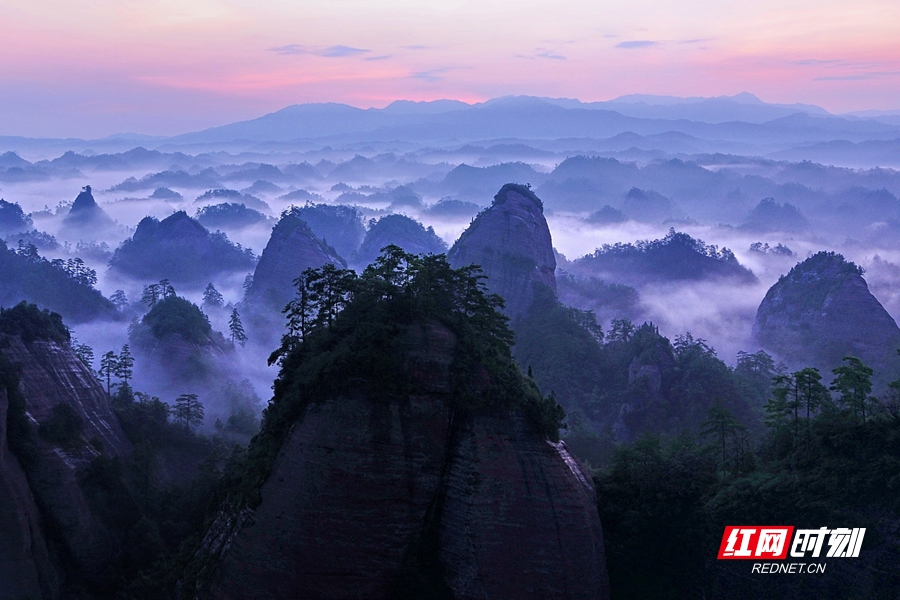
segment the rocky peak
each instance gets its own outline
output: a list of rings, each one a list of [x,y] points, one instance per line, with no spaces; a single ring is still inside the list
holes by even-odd
[[[505,312],[514,320],[524,316],[534,301],[534,285],[546,286],[556,293],[555,260],[550,232],[543,211],[543,203],[528,187],[516,184],[505,184],[494,198],[492,206],[478,215],[449,251],[448,259],[455,268],[478,263],[488,277],[487,284],[490,291],[499,294],[506,302]]]
[[[335,285],[354,290],[354,296],[334,318],[306,331],[302,339],[282,348],[281,371],[264,426],[247,451],[252,463],[239,492],[220,512],[189,572],[200,575],[185,584],[201,598],[283,597],[344,598],[600,599],[609,597],[602,535],[591,479],[557,440],[560,412],[553,399],[545,399],[509,356],[509,333],[491,298],[467,274],[449,269],[443,256],[415,257],[393,248],[363,277]]]
[[[140,279],[169,279],[175,282],[194,282],[214,276],[224,271],[246,269],[252,267],[256,259],[251,251],[229,241],[222,232],[211,233],[198,221],[183,211],[178,211],[160,221],[150,216],[141,219],[132,238],[125,240],[116,250],[110,261],[110,267],[121,274]]]
[[[181,240],[200,239],[205,240],[209,235],[209,231],[200,223],[187,215],[186,211],[177,211],[161,221],[157,221],[154,217],[146,217],[140,221],[133,237],[135,241],[154,239],[161,240]]]
[[[64,219],[63,225],[67,227],[109,227],[115,224],[113,221],[106,213],[96,202],[92,194],[91,186],[87,185],[83,189],[76,198],[69,212]]]
[[[300,590],[313,598],[383,598],[426,597],[442,591],[455,598],[579,599],[608,598],[608,583],[601,529],[591,480],[561,442],[551,443],[534,434],[522,415],[462,414],[450,408],[451,368],[457,347],[455,334],[435,321],[407,327],[399,340],[405,369],[418,393],[392,400],[371,392],[343,394],[312,406],[287,437],[272,472],[261,490],[261,504],[250,512],[221,516],[208,534],[206,549],[214,557],[215,569],[199,598],[292,597]]]
[[[262,304],[267,308],[280,310],[293,298],[295,290],[293,283],[307,268],[317,268],[330,263],[342,268],[346,268],[346,262],[329,246],[315,235],[304,220],[293,211],[285,213],[274,228],[253,275],[253,282],[247,292],[247,301],[253,304]]]
[[[759,307],[753,329],[754,337],[761,347],[775,354],[792,366],[815,366],[827,373],[840,364],[844,355],[856,356],[875,369],[875,377],[893,378],[898,367],[895,348],[900,347],[900,330],[894,320],[869,290],[861,268],[832,252],[820,252],[795,266],[771,287]]]

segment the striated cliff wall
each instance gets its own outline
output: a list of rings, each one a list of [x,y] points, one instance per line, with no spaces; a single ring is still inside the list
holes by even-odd
[[[110,406],[108,397],[90,370],[77,358],[68,345],[45,339],[36,339],[26,343],[18,336],[0,334],[0,349],[6,362],[18,371],[18,392],[24,400],[29,432],[24,433],[35,453],[23,466],[21,457],[12,456],[6,438],[7,415],[0,422],[0,486],[5,486],[9,492],[0,501],[10,504],[10,511],[3,510],[1,518],[9,519],[0,528],[10,532],[9,540],[19,540],[10,559],[25,586],[38,582],[41,591],[35,597],[54,598],[63,574],[56,561],[50,559],[48,552],[48,532],[52,531],[53,542],[62,557],[89,580],[101,574],[119,550],[118,544],[92,512],[90,503],[79,484],[80,473],[100,454],[122,457],[131,451],[131,446]],[[66,404],[82,422],[80,434],[68,443],[51,442],[38,434],[40,426],[53,418],[55,406]],[[7,398],[5,391],[0,401]]]
[[[60,579],[56,564],[51,558],[44,538],[42,520],[26,476],[18,460],[11,452],[8,446],[6,423],[8,419],[9,401],[7,390],[0,386],[0,543],[0,600],[18,600],[22,598],[58,598]]]
[[[106,392],[91,370],[81,362],[68,346],[53,341],[37,339],[25,344],[20,337],[0,334],[0,349],[9,361],[19,366],[20,378],[20,389],[26,400],[29,417],[36,423],[44,422],[51,416],[53,407],[60,403],[69,404],[84,420],[84,439],[90,441],[93,437],[102,442],[104,452],[111,456],[122,456],[130,452],[131,446],[112,409]],[[93,458],[92,453],[69,452],[67,457],[74,467],[83,466]]]
[[[405,338],[405,370],[416,392],[404,397],[387,397],[368,392],[345,394],[310,406],[290,432],[261,491],[258,507],[235,514],[224,512],[209,533],[198,560],[206,564],[206,583],[198,588],[199,599],[269,598],[366,599],[391,598],[608,599],[608,586],[602,533],[591,481],[561,443],[554,444],[535,434],[522,414],[501,412],[463,412],[453,409],[451,371],[456,346],[454,334],[437,323],[411,327]]]

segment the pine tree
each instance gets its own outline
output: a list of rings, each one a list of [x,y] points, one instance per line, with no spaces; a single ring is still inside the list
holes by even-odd
[[[126,295],[123,290],[116,290],[110,297],[110,301],[114,304],[119,312],[123,311],[128,305],[128,300]]]
[[[245,333],[240,316],[236,308],[233,308],[229,323],[229,329],[231,333],[231,340],[233,345],[236,341],[243,347],[248,339]]]
[[[839,392],[841,402],[850,409],[865,422],[867,418],[867,408],[873,402],[869,395],[872,390],[872,381],[873,369],[865,365],[860,359],[850,356],[846,356],[842,358],[847,364],[836,368],[832,371],[836,376],[831,385],[831,390]]]
[[[130,351],[129,345],[125,344],[122,348],[121,353],[119,354],[116,366],[115,375],[119,378],[123,380],[125,386],[128,387],[128,380],[131,379],[133,373],[132,368],[134,364],[134,359]]]
[[[821,382],[822,377],[818,370],[814,368],[806,368],[793,374],[796,384],[801,407],[805,409],[806,415],[807,440],[809,438],[810,430],[810,419],[812,414],[820,410],[822,407],[831,402],[829,391]]]
[[[70,343],[72,350],[82,363],[90,369],[93,369],[93,362],[95,357],[93,349],[89,345],[80,343],[73,335],[70,341]]]
[[[295,297],[285,308],[282,312],[287,315],[288,325],[287,323],[288,332],[282,341],[283,345],[293,347],[304,340],[311,327],[315,307],[312,301],[308,284],[308,276],[315,271],[308,268],[302,275],[294,280],[294,284],[297,290]]]
[[[142,302],[147,304],[151,309],[158,303],[161,298],[161,292],[159,284],[151,284],[144,287],[141,298]]]
[[[115,352],[109,351],[102,356],[100,363],[100,368],[98,372],[101,378],[105,378],[107,386],[107,394],[111,395],[111,380],[114,375],[115,377],[118,367],[118,357]]]
[[[174,287],[170,283],[169,279],[163,279],[159,281],[159,286],[161,297],[161,299],[167,299],[176,295]]]
[[[734,417],[732,413],[718,404],[707,410],[707,419],[702,425],[701,434],[705,436],[709,435],[713,435],[719,438],[721,445],[722,453],[723,475],[727,469],[727,442],[728,438],[741,435],[742,431],[746,430],[746,427],[740,424]]]
[[[199,402],[197,394],[183,394],[177,398],[173,410],[173,412],[176,420],[189,429],[194,429],[203,422],[204,414],[204,409],[203,404]]]
[[[212,283],[209,283],[204,291],[202,304],[205,306],[218,306],[220,307],[224,305],[224,299],[221,293],[218,292]]]

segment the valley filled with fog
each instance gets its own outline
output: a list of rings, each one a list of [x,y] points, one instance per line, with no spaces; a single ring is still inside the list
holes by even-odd
[[[223,306],[204,307],[214,329],[227,334],[231,307],[242,312],[247,283],[280,216],[292,207],[345,206],[361,226],[354,232],[311,228],[348,266],[361,270],[383,245],[394,242],[412,251],[446,252],[505,182],[526,184],[542,200],[557,257],[561,301],[595,313],[605,330],[615,318],[653,322],[668,338],[687,332],[706,340],[729,365],[738,352],[760,349],[751,332],[758,307],[770,287],[800,261],[821,250],[835,251],[863,267],[871,291],[895,318],[900,316],[900,199],[899,127],[894,116],[877,119],[830,115],[815,107],[771,105],[740,96],[681,103],[642,97],[595,105],[531,98],[505,98],[472,107],[458,103],[396,103],[385,109],[363,111],[339,105],[301,105],[252,121],[172,138],[115,137],[97,141],[0,139],[0,197],[22,209],[18,223],[11,208],[0,214],[0,232],[11,250],[30,243],[48,260],[81,258],[97,275],[96,287],[107,299],[120,289],[128,300],[112,314],[70,322],[79,341],[91,346],[97,356],[128,343],[130,322],[148,312],[141,299],[145,286],[169,278],[178,294],[200,306],[208,283],[223,295]],[[185,246],[185,262],[155,269],[156,251],[116,261],[116,253],[147,216],[162,221],[181,210],[242,255],[233,261],[211,249]],[[664,250],[647,261],[589,260],[582,258],[608,246],[667,239],[671,232],[683,233],[715,252],[728,248],[742,272],[714,268],[718,258],[693,265]],[[235,381],[250,380],[259,399],[265,399],[274,374],[265,360],[281,333],[270,332],[228,352]],[[68,217],[74,200],[86,185],[104,217],[79,221]],[[136,383],[155,395],[176,393],[150,376],[138,360]],[[436,233],[409,230],[409,222],[384,223],[379,237],[373,225],[387,215],[404,215]],[[592,278],[606,287],[594,294],[577,283]]]

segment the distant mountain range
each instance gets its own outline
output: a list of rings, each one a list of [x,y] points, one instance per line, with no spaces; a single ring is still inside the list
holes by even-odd
[[[750,94],[726,98],[688,99],[675,103],[663,97],[663,103],[651,104],[642,96],[595,103],[524,96],[504,97],[473,105],[452,101],[394,103],[383,109],[361,109],[335,103],[294,105],[259,118],[172,137],[167,142],[178,145],[227,143],[236,141],[279,142],[314,140],[322,142],[367,139],[374,141],[404,140],[425,143],[448,141],[470,141],[497,138],[537,139],[586,138],[604,139],[627,133],[648,136],[675,132],[707,140],[756,144],[794,144],[804,142],[885,140],[900,137],[900,127],[873,119],[847,118],[831,115],[817,106],[765,104]]]
[[[630,95],[603,102],[582,102],[576,99],[508,96],[470,105],[453,99],[422,102],[400,100],[380,109],[362,109],[339,103],[298,104],[257,118],[170,137],[121,134],[95,140],[0,137],[0,150],[52,153],[71,149],[81,154],[121,152],[139,144],[152,150],[195,153],[215,149],[270,151],[373,145],[392,149],[451,148],[486,141],[503,144],[529,143],[536,150],[617,153],[623,159],[658,158],[653,153],[683,154],[716,153],[764,156],[794,160],[812,158],[849,166],[859,166],[844,151],[864,153],[864,163],[896,167],[900,161],[894,151],[900,140],[900,115],[895,111],[869,111],[837,116],[816,105],[766,103],[750,93],[710,98]],[[16,166],[17,157],[4,155],[0,160],[7,168]],[[155,158],[149,153],[144,160]]]

